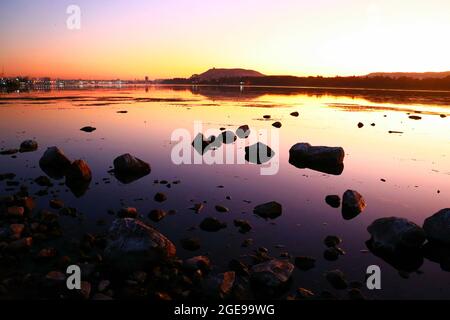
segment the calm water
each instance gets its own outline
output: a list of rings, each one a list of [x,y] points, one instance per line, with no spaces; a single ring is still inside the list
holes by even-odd
[[[387,92],[339,90],[316,90],[228,88],[151,87],[146,89],[58,91],[0,95],[0,149],[17,148],[23,140],[33,138],[39,142],[38,152],[17,154],[17,158],[0,155],[0,173],[14,172],[21,183],[29,185],[33,193],[42,189],[28,182],[43,174],[37,163],[47,146],[59,146],[70,159],[85,159],[93,171],[93,181],[84,195],[78,198],[64,187],[57,184],[51,189],[55,194],[37,198],[40,207],[47,208],[49,199],[55,196],[84,213],[83,221],[66,220],[65,233],[70,236],[107,230],[109,224],[98,226],[97,219],[113,220],[106,210],[129,206],[136,207],[147,222],[148,211],[157,208],[178,210],[158,223],[149,222],[175,243],[182,258],[209,253],[218,271],[225,270],[229,260],[249,254],[259,247],[267,247],[272,257],[288,251],[292,256],[304,255],[317,257],[316,268],[309,271],[294,270],[294,287],[301,286],[319,292],[326,290],[333,291],[322,275],[326,270],[341,269],[349,280],[363,281],[367,265],[378,264],[382,271],[382,291],[363,291],[370,298],[450,298],[450,273],[442,271],[438,264],[425,260],[419,271],[411,273],[408,279],[401,277],[396,269],[366,250],[367,226],[377,218],[391,216],[405,217],[421,225],[425,218],[450,205],[450,94],[438,93]],[[202,121],[204,129],[224,127],[233,131],[240,125],[247,124],[253,129],[272,129],[279,132],[279,171],[276,175],[262,176],[258,165],[174,165],[171,160],[171,134],[175,129],[184,128],[194,134],[194,121]],[[298,169],[288,163],[290,146],[298,142],[308,142],[313,145],[342,146],[346,151],[345,168],[340,176],[329,175],[307,169]],[[148,162],[152,168],[151,174],[130,184],[122,184],[108,173],[115,157],[128,152]],[[343,219],[340,210],[329,207],[324,200],[327,194],[341,194],[348,189],[358,190],[366,198],[367,208],[361,215],[349,221]],[[347,253],[337,261],[328,263],[323,257],[323,238],[328,235],[339,235],[343,240],[342,247]],[[251,214],[255,205],[275,200],[283,205],[283,215],[268,222]],[[214,216],[228,223],[227,228],[215,233],[202,232],[197,226],[207,216]],[[201,239],[202,248],[194,253],[182,250],[178,239],[194,235]],[[238,218],[247,219],[254,228],[247,234],[240,234],[232,221]],[[158,190],[166,193],[169,200],[161,205],[152,200]],[[194,203],[208,201],[200,215],[189,209]],[[169,189],[153,180],[182,181]],[[213,207],[220,203],[230,209],[229,213],[217,213]],[[246,249],[240,245],[248,237],[254,240],[254,245]],[[86,125],[97,127],[96,131],[89,134],[79,130]],[[420,121],[408,119],[408,113],[422,116]],[[275,129],[270,124],[280,120],[283,128]],[[301,113],[298,119],[289,115],[294,111]],[[263,115],[271,115],[271,121],[263,121]],[[1,191],[7,188],[5,182],[0,182]],[[366,125],[359,130],[357,123],[362,122]],[[335,292],[344,297],[346,292]],[[392,130],[403,134],[388,133]],[[129,113],[116,113],[125,110]]]

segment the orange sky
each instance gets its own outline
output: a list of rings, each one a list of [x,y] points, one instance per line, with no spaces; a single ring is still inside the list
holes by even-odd
[[[48,76],[66,78],[118,78],[127,79],[142,78],[147,75],[151,78],[186,77],[213,67],[240,67],[254,69],[267,74],[319,75],[359,75],[377,71],[450,71],[450,42],[447,38],[450,33],[450,0],[413,1],[399,0],[318,0],[314,1],[288,0],[280,1],[252,0],[232,1],[204,0],[133,0],[87,1],[18,0],[0,3],[0,35],[2,46],[0,53],[0,67],[4,68],[6,75]],[[67,5],[75,3],[81,8],[81,30],[70,30],[66,27]]]

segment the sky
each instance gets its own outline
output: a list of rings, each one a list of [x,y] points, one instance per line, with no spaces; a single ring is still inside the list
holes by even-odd
[[[70,0],[0,0],[0,65],[6,76],[26,75],[34,77],[49,76],[54,78],[123,79],[187,77],[214,67],[230,68],[237,67],[257,70],[265,74],[308,76],[362,75],[372,72],[417,72],[450,70],[450,0],[270,0]],[[68,5],[76,5],[81,9],[80,29],[70,30],[66,23],[70,15],[66,12]]]

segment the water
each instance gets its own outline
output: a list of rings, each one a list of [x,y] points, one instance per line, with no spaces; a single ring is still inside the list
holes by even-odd
[[[16,179],[29,186],[32,193],[42,189],[29,181],[43,174],[38,165],[39,158],[48,146],[59,146],[70,159],[85,159],[93,171],[93,180],[84,195],[77,197],[66,188],[55,183],[54,195],[37,197],[39,206],[47,209],[50,198],[57,197],[85,214],[82,221],[64,218],[64,233],[69,237],[76,237],[86,232],[105,232],[113,217],[107,213],[108,209],[117,210],[124,206],[136,207],[146,221],[153,225],[177,245],[178,255],[182,258],[208,253],[218,271],[225,270],[230,259],[250,254],[259,247],[266,247],[273,257],[288,251],[293,257],[303,255],[317,258],[316,267],[309,271],[294,270],[292,291],[299,286],[318,292],[329,290],[345,298],[345,292],[335,292],[322,276],[326,270],[341,269],[349,280],[364,281],[366,268],[370,265],[380,265],[382,272],[382,291],[363,290],[366,297],[378,299],[413,299],[450,298],[450,273],[441,270],[439,265],[425,259],[423,265],[406,279],[393,267],[366,250],[367,226],[377,218],[392,216],[404,217],[420,225],[425,218],[450,205],[450,93],[278,88],[198,87],[150,87],[148,88],[98,89],[2,94],[0,98],[0,148],[17,148],[24,139],[36,139],[40,145],[37,152],[16,154],[17,158],[5,155],[0,156],[0,173],[13,172],[17,174]],[[278,130],[280,141],[276,151],[279,158],[279,172],[275,175],[261,175],[259,165],[174,165],[171,160],[171,151],[175,143],[170,141],[172,132],[180,128],[188,129],[194,138],[194,121],[201,121],[204,129],[224,127],[233,131],[240,125],[247,124],[254,131],[261,129]],[[313,145],[342,146],[345,150],[345,169],[341,175],[330,175],[307,169],[298,169],[288,163],[289,148],[297,142],[307,142]],[[130,153],[150,163],[152,168],[151,174],[130,184],[122,184],[109,174],[114,158],[124,153]],[[340,210],[329,207],[324,200],[327,194],[342,194],[346,189],[358,190],[366,200],[367,208],[361,215],[349,221],[343,219]],[[343,239],[342,247],[346,254],[333,263],[323,259],[323,239],[328,235],[337,235]],[[255,205],[275,200],[283,205],[283,215],[268,222],[251,214]],[[215,233],[202,232],[197,226],[207,216],[214,216],[228,223],[227,228]],[[201,249],[194,253],[182,250],[179,240],[188,236],[201,238]],[[178,210],[158,223],[150,222],[146,215],[154,208]],[[249,234],[241,234],[233,224],[233,219],[247,219],[253,228]],[[168,195],[168,201],[158,205],[152,198],[160,190]],[[197,214],[190,209],[194,203],[207,201],[202,213]],[[181,181],[170,188],[153,182],[155,180]],[[230,213],[217,213],[214,208],[217,203],[230,208]],[[242,248],[241,243],[248,238],[254,239],[254,246]],[[92,133],[81,132],[80,128],[88,125],[98,128]],[[276,121],[282,122],[282,128],[276,129],[270,125]],[[410,120],[409,114],[421,115],[421,120]],[[106,220],[106,225],[100,226],[96,223],[99,219]],[[5,182],[0,182],[1,189],[8,189]],[[263,115],[271,115],[271,120],[263,120]],[[358,121],[364,123],[364,128],[357,128]],[[289,115],[298,110],[299,118]]]

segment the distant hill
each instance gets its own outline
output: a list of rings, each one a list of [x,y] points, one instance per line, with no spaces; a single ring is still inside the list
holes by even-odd
[[[231,78],[255,77],[261,77],[265,76],[261,73],[253,70],[249,70],[237,68],[230,69],[220,68],[212,68],[203,73],[191,76],[190,80],[201,81],[207,81]]]
[[[366,76],[370,77],[387,77],[391,78],[396,79],[404,77],[421,80],[424,79],[441,79],[450,76],[450,71],[446,71],[448,72],[429,72],[419,73],[397,72],[391,72],[393,73],[381,72],[371,73]]]

